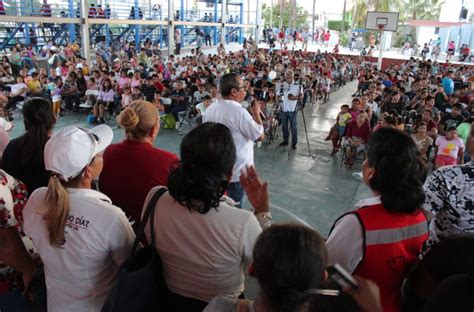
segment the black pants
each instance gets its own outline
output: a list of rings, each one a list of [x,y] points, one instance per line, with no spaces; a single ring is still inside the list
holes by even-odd
[[[80,99],[78,94],[75,94],[71,95],[63,96],[63,100],[65,105],[65,109],[68,110],[78,110],[79,108],[80,103]]]
[[[182,43],[176,43],[175,46],[175,55],[179,55],[180,54],[181,44]]]
[[[15,96],[11,98],[10,99],[6,105],[5,104],[5,109],[8,111],[15,108],[18,102],[24,101],[25,99],[25,97],[21,96]]]
[[[206,46],[212,46],[211,40],[211,36],[210,35],[206,35],[205,38],[205,42]]]

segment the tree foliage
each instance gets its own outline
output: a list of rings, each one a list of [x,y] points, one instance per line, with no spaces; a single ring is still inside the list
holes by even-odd
[[[293,25],[297,28],[306,27],[309,14],[302,6],[296,5],[294,25],[292,15],[290,4],[286,3],[286,6],[283,10],[283,16],[280,16],[280,3],[270,7],[265,5],[262,8],[262,18],[264,18],[265,22],[264,26],[266,27],[270,25],[270,13],[273,13],[273,26],[279,26],[281,19],[283,28],[293,27]]]
[[[340,20],[329,20],[328,23],[328,27],[330,30],[339,31],[341,30],[341,25],[342,21]],[[344,30],[348,30],[350,25],[348,21],[344,21]]]

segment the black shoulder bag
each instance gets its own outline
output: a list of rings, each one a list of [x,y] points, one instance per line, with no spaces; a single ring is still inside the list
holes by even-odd
[[[110,293],[102,309],[102,312],[127,312],[131,311],[146,312],[151,311],[155,312],[160,310],[159,306],[160,296],[166,296],[168,290],[162,274],[162,262],[158,252],[155,249],[154,215],[156,204],[159,199],[168,189],[162,188],[153,195],[148,204],[138,229],[136,238],[133,245],[132,252],[128,259],[120,266],[117,280]],[[138,250],[137,249],[140,240],[145,237],[145,227],[150,218],[150,223],[151,243],[147,246]]]

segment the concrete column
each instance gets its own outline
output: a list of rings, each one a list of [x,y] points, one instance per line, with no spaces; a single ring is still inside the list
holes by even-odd
[[[260,40],[260,34],[263,27],[263,25],[261,25],[262,5],[261,0],[256,0],[256,25],[255,32],[256,30],[255,37],[255,41],[257,46]]]
[[[224,45],[226,44],[225,40],[226,30],[225,24],[227,21],[227,2],[226,0],[222,0],[221,7],[221,34],[220,43]]]
[[[86,60],[89,65],[91,61],[90,56],[90,50],[89,29],[89,25],[86,21],[85,17],[89,16],[88,15],[88,0],[81,0],[80,2],[81,20],[81,37],[83,53],[83,56]]]
[[[173,54],[174,54],[174,5],[174,0],[168,0],[168,57]]]

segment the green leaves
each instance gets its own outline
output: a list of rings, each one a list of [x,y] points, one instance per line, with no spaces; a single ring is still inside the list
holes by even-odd
[[[308,18],[309,13],[303,7],[296,4],[296,7],[294,16],[295,18],[293,19],[292,9],[292,5],[291,0],[288,2],[284,2],[281,12],[280,9],[281,2],[272,6],[265,6],[262,12],[262,16],[265,20],[265,27],[270,26],[270,11],[273,15],[273,26],[280,26],[280,20],[284,28],[293,27],[293,26],[297,28],[305,26]],[[293,3],[297,2],[295,0]]]

